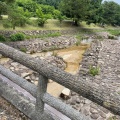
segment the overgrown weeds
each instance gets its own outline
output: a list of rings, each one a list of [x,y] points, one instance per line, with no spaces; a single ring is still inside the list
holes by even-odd
[[[89,73],[93,76],[95,76],[99,74],[100,70],[101,69],[97,66],[90,66],[89,69]]]

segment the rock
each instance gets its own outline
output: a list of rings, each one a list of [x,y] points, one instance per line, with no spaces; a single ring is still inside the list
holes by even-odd
[[[10,67],[10,70],[14,71],[15,68],[14,67]]]
[[[104,112],[100,111],[99,113],[101,117],[106,118],[106,114]]]
[[[84,113],[87,117],[89,114],[89,110],[85,109],[83,111],[83,115]]]
[[[77,94],[77,93],[72,91],[71,94],[71,96],[73,96]]]
[[[14,67],[16,67],[20,64],[16,62],[14,62],[10,64]]]
[[[79,110],[80,110],[80,109],[79,105],[75,105],[71,107],[75,108],[73,109]]]
[[[54,81],[50,79],[48,81],[49,83],[53,83]]]
[[[68,88],[64,88],[61,94],[59,95],[64,99],[69,99],[70,97],[70,90]]]
[[[100,111],[101,109],[104,113],[108,114],[109,112],[110,111],[105,108],[101,107],[100,106]]]
[[[76,97],[72,97],[71,104],[71,105],[75,105],[76,103]]]
[[[85,100],[85,104],[91,104],[89,103],[93,102],[87,99]]]
[[[97,114],[93,114],[89,115],[92,117],[90,118],[96,119],[100,116],[99,115],[97,112]]]
[[[105,120],[105,119],[100,117],[96,120]]]
[[[76,100],[76,104],[77,102],[79,104],[81,101],[78,97]]]
[[[97,114],[98,112],[96,109],[92,108],[90,108],[90,112],[94,114]]]
[[[21,73],[21,77],[25,78],[26,77],[30,75],[32,73]]]
[[[28,76],[24,78],[27,79],[25,80],[31,81],[29,76]]]

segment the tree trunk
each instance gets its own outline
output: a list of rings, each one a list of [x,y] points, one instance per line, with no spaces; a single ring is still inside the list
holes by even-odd
[[[74,22],[74,25],[77,26],[78,26],[78,22],[77,18]]]

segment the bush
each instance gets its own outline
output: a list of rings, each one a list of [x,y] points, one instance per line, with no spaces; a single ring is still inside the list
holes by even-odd
[[[108,39],[115,39],[115,36],[113,35],[108,35]]]
[[[13,34],[10,36],[10,40],[13,41],[21,41],[25,39],[25,35],[22,33],[15,33],[17,34]]]
[[[89,72],[92,76],[98,75],[100,71],[100,68],[99,67],[91,66],[90,65]]]
[[[21,47],[20,50],[21,51],[26,53],[27,52],[27,48],[23,47]]]
[[[2,35],[0,35],[0,42],[3,41],[3,42],[6,41],[5,37]]]
[[[38,26],[43,27],[47,20],[46,18],[38,18],[37,21]]]

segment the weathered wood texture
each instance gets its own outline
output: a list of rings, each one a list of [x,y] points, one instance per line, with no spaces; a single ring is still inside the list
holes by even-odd
[[[72,106],[67,105],[60,100],[56,98],[53,97],[47,93],[45,93],[45,94],[41,96],[41,100],[42,99],[44,103],[46,103],[51,106],[58,110],[59,111],[67,116],[73,120],[90,120],[90,118],[85,117],[85,116],[71,107]],[[22,88],[27,90],[25,91],[28,91],[30,93],[36,98],[37,94],[37,87],[33,84],[30,83],[24,79],[20,77],[14,73],[0,65],[0,73],[9,79],[13,82],[20,86]],[[17,79],[18,78],[20,79]]]
[[[72,90],[89,99],[110,110],[115,114],[116,114],[120,115],[120,98],[119,94],[115,93],[114,93],[108,89],[107,88],[103,88],[96,85],[93,86],[91,82],[83,80],[64,71],[63,71],[60,69],[49,64],[48,64],[42,60],[38,60],[34,58],[31,57],[31,56],[14,49],[15,48],[7,47],[9,46],[2,44],[4,43],[0,43],[0,53],[7,57],[8,57],[22,64],[27,67],[28,67],[42,75],[57,82],[62,85]]]
[[[41,116],[41,114],[44,114],[44,105],[45,105],[42,99],[44,94],[45,94],[47,89],[47,85],[48,79],[47,78],[42,76],[43,75],[39,75],[39,79],[37,89],[37,93],[36,102],[35,109],[35,113],[38,118],[38,120],[39,120],[39,116]]]
[[[21,111],[27,116],[33,120],[38,120],[37,116],[36,118],[35,107],[35,103],[34,105],[31,101],[27,100],[26,99],[24,96],[20,96],[20,94],[15,90],[7,85],[6,83],[2,82],[2,80],[0,77],[0,94],[1,92],[0,96],[4,97],[4,98],[14,105],[17,109]],[[59,120],[59,118],[54,119],[47,111],[44,111],[44,114],[41,115],[40,112],[39,120]]]

